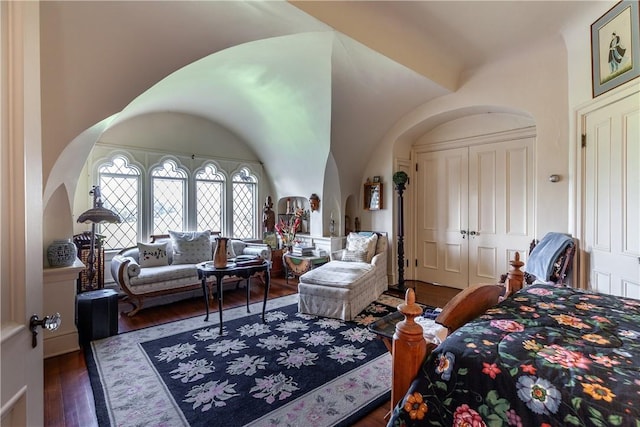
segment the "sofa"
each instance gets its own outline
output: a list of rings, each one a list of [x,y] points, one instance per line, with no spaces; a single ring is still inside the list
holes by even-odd
[[[360,232],[348,234],[345,248],[331,253],[331,259],[328,263],[311,270],[300,276],[298,288],[299,295],[298,310],[302,313],[345,320],[352,320],[369,304],[377,299],[388,287],[387,265],[388,247],[388,238],[386,233],[368,232]]]
[[[114,279],[120,287],[133,307],[127,316],[133,316],[141,310],[147,298],[180,293],[201,289],[202,285],[195,265],[201,262],[212,260],[216,244],[217,233],[203,232],[183,232],[171,231],[166,235],[152,235],[149,243],[138,242],[137,246],[121,250],[111,261],[111,272]],[[271,250],[268,245],[233,239],[229,239],[226,256],[230,259],[240,255],[246,255],[259,257],[271,261]],[[240,278],[225,278],[225,282],[233,281],[238,285]]]

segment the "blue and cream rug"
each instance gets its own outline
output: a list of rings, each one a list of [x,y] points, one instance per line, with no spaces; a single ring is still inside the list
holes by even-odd
[[[349,425],[388,400],[391,381],[391,359],[383,343],[365,326],[394,309],[402,300],[384,295],[372,304],[353,322],[348,322],[299,314],[297,310],[297,294],[267,301],[267,324],[260,322],[261,303],[252,305],[249,315],[244,306],[224,311],[224,333],[220,337],[216,315],[206,324],[201,316],[122,334],[93,342],[87,348],[86,358],[95,398],[99,425],[108,426],[320,426]]]

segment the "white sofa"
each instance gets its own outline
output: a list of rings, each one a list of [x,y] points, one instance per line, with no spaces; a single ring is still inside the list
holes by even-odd
[[[362,232],[348,234],[346,248],[332,253],[330,262],[311,270],[300,276],[298,285],[299,299],[298,312],[344,320],[351,320],[372,302],[388,289],[387,263],[388,239],[386,233]],[[372,245],[371,240],[376,240]],[[368,250],[362,250],[366,246]]]
[[[215,247],[216,234],[211,234],[209,238],[209,251],[205,259],[191,259],[195,262],[180,263],[175,261],[175,255],[171,237],[167,235],[157,235],[151,236],[151,242],[147,244],[142,243],[137,246],[121,250],[111,261],[111,272],[114,279],[127,296],[133,308],[127,315],[132,316],[142,309],[146,298],[191,291],[201,289],[201,282],[198,277],[196,266],[198,262],[212,260]],[[228,254],[229,258],[239,255],[251,255],[271,261],[271,250],[268,245],[231,239],[228,246]],[[166,245],[167,261],[158,262],[159,265],[146,266],[140,259],[140,250],[163,244]],[[238,284],[238,279],[232,278],[226,280],[233,280]]]

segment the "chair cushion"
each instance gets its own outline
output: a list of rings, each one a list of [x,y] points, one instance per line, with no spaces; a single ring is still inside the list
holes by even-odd
[[[209,231],[193,232],[187,232],[169,231],[172,240],[173,252],[173,264],[194,264],[210,260],[212,259],[212,249]]]
[[[189,279],[189,282],[193,284],[198,282],[198,278],[196,266],[192,264],[184,264],[182,265],[176,265],[152,267],[141,269],[140,274],[136,277],[132,277],[130,280],[130,284],[135,287],[140,285],[153,284],[161,282],[166,282]]]
[[[299,279],[300,283],[317,285],[329,287],[346,288],[352,288],[359,285],[361,281],[368,273],[373,271],[373,267],[370,263],[362,262],[332,261],[328,263],[304,273]]]

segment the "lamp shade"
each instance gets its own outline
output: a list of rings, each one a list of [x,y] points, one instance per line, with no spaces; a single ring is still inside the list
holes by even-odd
[[[118,214],[108,209],[101,206],[97,206],[86,211],[79,216],[77,220],[78,223],[120,223],[121,219]]]
[[[408,180],[408,175],[403,171],[399,171],[394,174],[392,179],[393,179],[394,184],[399,185],[405,185]]]

